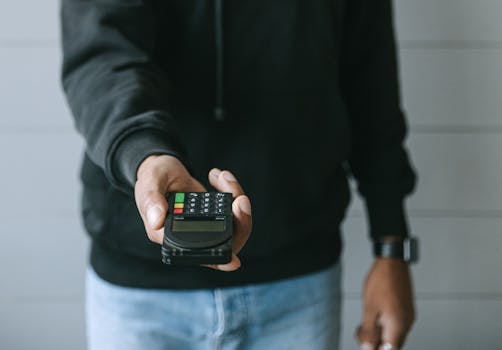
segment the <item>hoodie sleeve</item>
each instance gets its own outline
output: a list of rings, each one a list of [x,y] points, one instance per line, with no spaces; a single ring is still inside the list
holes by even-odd
[[[147,0],[62,0],[61,10],[63,58],[62,79],[63,87],[74,118],[77,130],[82,134],[86,142],[86,151],[90,159],[104,171],[109,181],[116,187],[127,193],[132,193],[137,168],[146,157],[153,154],[169,154],[177,157],[184,161],[185,156],[173,117],[168,113],[167,92],[169,87],[167,78],[154,59],[154,52],[156,33],[156,20],[153,10]]]
[[[342,44],[342,61],[341,72],[343,93],[350,117],[352,142],[349,163],[352,173],[357,180],[359,193],[364,197],[369,219],[370,231],[372,239],[378,239],[384,236],[407,236],[408,232],[404,203],[405,197],[413,190],[415,183],[415,176],[403,144],[407,131],[405,120],[400,105],[395,38],[393,29],[392,6],[391,0],[376,1],[372,0],[351,0],[345,2],[345,15]]]

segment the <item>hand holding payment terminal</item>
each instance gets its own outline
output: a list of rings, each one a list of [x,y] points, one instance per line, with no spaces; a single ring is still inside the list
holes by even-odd
[[[165,231],[162,249],[162,260],[165,264],[172,265],[225,264],[230,262],[232,257],[232,240],[233,230],[232,193],[207,192],[169,193],[168,200],[169,207],[165,223]]]

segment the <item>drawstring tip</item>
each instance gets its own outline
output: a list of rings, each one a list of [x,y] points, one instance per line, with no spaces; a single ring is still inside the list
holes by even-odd
[[[225,120],[225,111],[224,109],[220,107],[216,107],[214,110],[214,117],[216,121],[220,122]]]

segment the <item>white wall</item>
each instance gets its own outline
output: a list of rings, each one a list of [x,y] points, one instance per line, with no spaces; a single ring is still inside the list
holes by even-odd
[[[411,228],[414,234],[421,238],[422,260],[413,270],[417,295],[418,320],[409,338],[407,349],[455,349],[460,350],[483,349],[502,349],[502,278],[500,273],[502,240],[502,97],[502,0],[395,0],[397,29],[400,45],[401,72],[404,106],[410,122],[409,146],[419,174],[419,189],[409,202]],[[357,348],[352,334],[360,319],[360,287],[370,261],[365,244],[366,224],[360,201],[355,202],[345,229],[345,327],[342,350]]]
[[[59,86],[58,4],[56,0],[18,0],[0,2],[0,222],[0,349],[84,349],[83,291],[87,241],[82,230],[78,213],[78,180],[77,175],[82,145],[80,138],[76,135]]]
[[[409,203],[412,230],[422,241],[422,262],[413,268],[417,293],[418,319],[406,349],[502,349],[502,279],[498,270],[502,260],[499,254],[502,243],[502,119],[498,113],[502,104],[502,0],[397,0],[396,5],[397,27],[400,44],[404,105],[412,125],[409,143],[420,176],[420,187]],[[0,231],[0,349],[84,349],[83,284],[87,245],[78,214],[78,167],[83,143],[76,134],[59,88],[58,5],[56,0],[19,0],[0,3]],[[371,260],[364,216],[359,202],[355,201],[345,227],[345,324],[342,350],[357,348],[352,336],[360,317],[360,286]]]

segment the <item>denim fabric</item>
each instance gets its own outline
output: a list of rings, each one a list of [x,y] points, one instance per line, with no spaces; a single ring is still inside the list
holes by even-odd
[[[87,274],[87,291],[86,306],[88,347],[92,350],[119,349],[123,350],[192,349],[238,349],[337,350],[340,328],[340,266],[336,265],[326,270],[295,278],[269,283],[210,290],[161,290],[132,288],[117,286],[104,281],[90,268]]]

